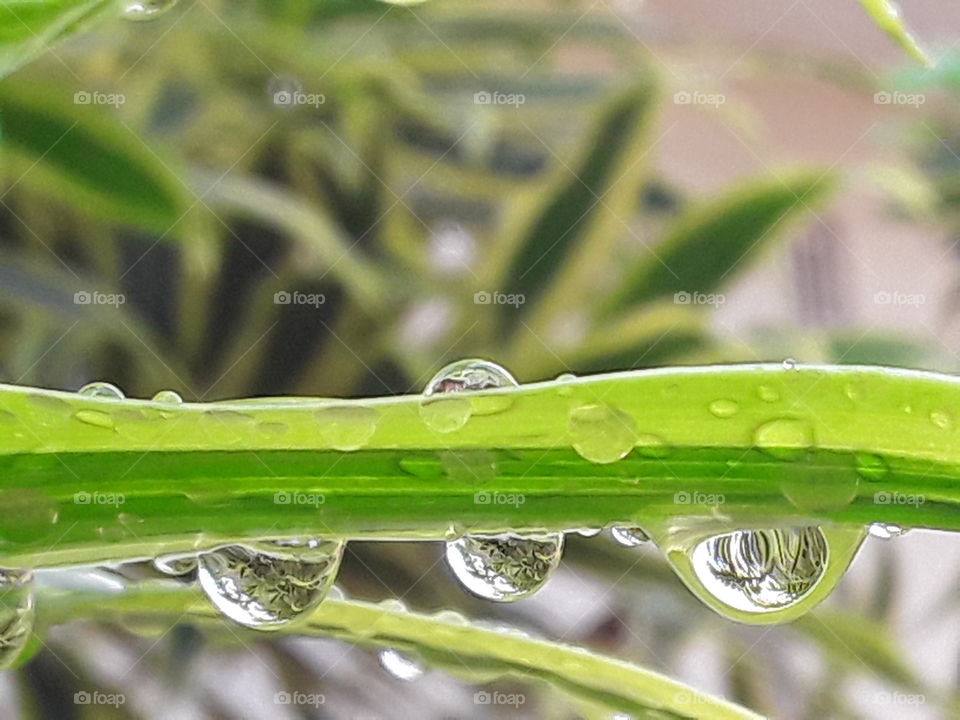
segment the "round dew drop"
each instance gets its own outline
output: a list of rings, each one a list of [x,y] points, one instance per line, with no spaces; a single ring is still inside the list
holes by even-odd
[[[380,651],[378,658],[381,666],[391,675],[396,679],[409,682],[416,680],[424,674],[424,669],[421,665],[411,658],[391,648],[387,648]]]
[[[176,392],[172,390],[161,390],[154,395],[151,399],[152,402],[164,405],[173,406],[177,406],[183,403],[182,397]]]
[[[446,544],[446,560],[454,574],[467,590],[482,598],[502,602],[515,600],[528,596],[543,586],[560,561],[563,547],[563,534],[529,535],[502,534],[494,536],[474,535],[466,536]]]
[[[277,541],[267,541],[246,545],[230,546],[199,555],[198,582],[212,603],[227,617],[241,625],[259,630],[270,630],[306,618],[322,602],[335,578],[342,556],[345,542],[314,539],[294,544]]]
[[[908,531],[898,525],[891,523],[887,523],[877,522],[870,525],[868,529],[869,535],[879,539],[888,540],[902,535]]]
[[[740,530],[710,538],[697,545],[692,552],[691,563],[696,577],[707,591],[722,603],[736,610],[759,613],[782,609],[798,602],[814,588],[822,577],[828,562],[828,543],[822,531],[816,527],[761,530]]]
[[[627,413],[617,408],[603,404],[589,404],[577,407],[571,410],[568,420],[568,430],[574,450],[588,461],[603,464],[615,462],[625,457],[633,448],[639,439],[634,419]]]
[[[708,407],[710,413],[716,417],[723,419],[729,418],[735,415],[739,410],[739,404],[733,400],[727,399],[717,399],[710,403]]]
[[[82,387],[78,392],[80,396],[114,400],[122,400],[126,397],[123,392],[113,384],[105,382],[92,382]]]
[[[178,0],[128,0],[121,11],[121,17],[126,20],[138,22],[152,20],[164,14],[169,11],[177,4]]]

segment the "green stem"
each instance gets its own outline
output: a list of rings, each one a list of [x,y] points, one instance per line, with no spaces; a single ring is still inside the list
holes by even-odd
[[[0,385],[0,509],[3,519],[0,555],[8,565],[44,566],[146,557],[257,537],[317,535],[377,539],[442,539],[461,532],[535,531],[637,523],[659,529],[817,524],[852,529],[877,522],[960,531],[960,382],[949,376],[874,368],[811,366],[791,370],[769,364],[631,372],[434,398],[425,406],[419,396],[358,400],[264,399],[166,407],[140,400],[111,401],[51,391]],[[573,447],[607,459],[620,448],[633,450],[618,462],[596,463],[582,457]],[[700,503],[702,497],[720,498],[721,505]]]
[[[449,611],[432,616],[409,612],[396,600],[378,604],[327,598],[305,623],[296,625],[297,634],[338,638],[360,646],[390,648],[413,653],[432,667],[438,668],[471,682],[485,682],[505,676],[527,681],[543,681],[588,705],[588,717],[607,718],[618,711],[637,717],[655,717],[722,720],[757,720],[761,717],[742,707],[699,692],[655,672],[571,646],[525,636],[520,633],[492,630],[468,624],[465,618]],[[164,630],[181,621],[209,628],[218,628],[225,620],[193,588],[179,587],[158,584],[111,595],[88,593],[45,593],[39,605],[38,627],[42,637],[48,627],[80,618],[107,621],[143,629]],[[250,632],[233,627],[230,633]]]

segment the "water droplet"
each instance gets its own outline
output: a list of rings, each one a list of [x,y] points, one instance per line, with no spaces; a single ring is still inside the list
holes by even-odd
[[[620,409],[604,404],[590,404],[574,408],[569,415],[568,428],[574,449],[584,458],[592,462],[601,463],[610,463],[622,459],[632,450],[638,439],[635,422],[632,416]]]
[[[943,410],[935,410],[930,413],[930,421],[939,428],[943,430],[949,430],[952,425],[952,420],[950,414]]]
[[[96,410],[81,410],[75,413],[74,418],[80,422],[85,424],[110,430],[114,429],[114,421],[110,414]]]
[[[787,358],[782,361],[782,368],[786,370],[795,370],[797,367],[797,361],[793,358]]]
[[[379,661],[382,667],[391,675],[399,680],[408,681],[413,681],[423,675],[424,669],[419,663],[391,648],[381,650],[379,654]]]
[[[183,403],[182,397],[176,392],[172,390],[161,390],[154,395],[151,400],[152,402],[168,406],[177,406]]]
[[[368,442],[375,432],[379,419],[379,411],[369,407],[340,405],[327,407],[317,411],[315,415],[320,424],[320,439],[322,444],[336,450],[347,452],[360,449]]]
[[[577,376],[571,373],[564,373],[557,376],[555,380],[556,388],[558,394],[563,397],[569,397],[573,395],[574,389],[571,385],[571,383],[577,380]]]
[[[431,398],[431,396],[516,386],[517,382],[506,369],[492,362],[476,359],[469,359],[452,363],[441,369],[427,384],[424,390],[425,398],[420,407],[420,413],[423,420],[434,432],[446,433],[453,432],[465,426],[474,412],[474,405],[467,398],[445,397]],[[501,398],[491,398],[492,404],[482,414],[491,414],[509,407],[509,402]]]
[[[855,456],[857,473],[863,478],[869,481],[879,481],[889,473],[889,466],[883,457],[870,453],[856,453]]]
[[[121,16],[124,20],[139,22],[152,20],[164,14],[169,11],[177,4],[178,0],[128,0],[123,7],[121,12]]]
[[[646,433],[641,433],[637,438],[635,445],[637,453],[645,457],[656,458],[663,458],[670,454],[670,448],[664,439],[657,435]]]
[[[634,527],[615,527],[611,529],[611,536],[615,542],[624,547],[635,547],[650,540],[649,535],[640,527],[632,526]]]
[[[898,525],[891,523],[876,522],[871,524],[868,529],[869,534],[873,537],[886,540],[903,535],[907,530]]]
[[[762,401],[769,403],[780,401],[780,394],[774,387],[767,385],[761,385],[758,389],[758,395]]]
[[[198,569],[199,584],[213,604],[227,617],[242,625],[257,629],[269,630],[307,617],[323,600],[338,570],[344,546],[342,541],[311,540],[303,543],[268,541],[226,547],[200,555]]]
[[[258,431],[268,435],[278,436],[286,434],[289,428],[288,428],[287,424],[280,422],[260,422],[255,426]]]
[[[153,563],[157,570],[165,574],[175,576],[185,575],[192,572],[198,568],[198,557],[194,554],[175,554],[171,555],[160,556],[154,559]]]
[[[843,464],[827,466],[818,465],[810,457],[782,466],[781,490],[790,502],[798,509],[808,513],[819,514],[838,511],[848,506],[855,498],[859,489],[860,475],[854,467],[852,457],[849,464]]]
[[[482,598],[497,601],[510,601],[526,597],[540,588],[558,565],[562,554],[563,534],[549,535],[524,535],[505,534],[495,536],[467,535],[446,545],[446,559],[451,569],[467,590]]]
[[[32,574],[29,570],[1,569],[0,574],[0,669],[10,668],[16,661],[29,641],[33,629],[35,614],[33,591]]]
[[[811,591],[823,575],[828,559],[828,543],[822,531],[815,527],[762,530],[740,530],[707,539],[694,548],[691,559],[693,570],[705,589],[723,603],[737,610],[760,613],[783,608],[796,603]]]
[[[780,459],[794,459],[801,456],[808,450],[813,447],[815,441],[813,427],[808,421],[794,418],[778,418],[760,425],[756,430],[754,437],[755,445],[769,454]]]
[[[116,400],[121,400],[125,398],[124,393],[114,385],[106,382],[92,382],[82,387],[77,394],[87,397]]]
[[[583,537],[590,538],[595,537],[601,533],[602,529],[598,527],[596,528],[584,528],[578,529],[574,532]]]
[[[739,410],[739,404],[733,400],[727,399],[717,399],[710,403],[708,407],[711,414],[722,419],[729,418],[735,415]]]

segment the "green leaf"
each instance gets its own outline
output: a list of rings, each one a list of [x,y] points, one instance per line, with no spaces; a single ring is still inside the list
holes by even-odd
[[[814,172],[803,172],[773,180],[754,181],[725,193],[718,198],[687,210],[667,229],[665,239],[628,272],[625,279],[600,309],[602,313],[620,312],[628,307],[660,299],[671,299],[678,292],[691,297],[696,293],[707,295],[714,293],[785,232],[791,221],[802,216],[829,196],[834,184],[830,178]]]
[[[606,197],[613,188],[635,200],[634,185],[643,168],[641,161],[647,141],[647,130],[657,95],[653,79],[645,79],[617,97],[601,111],[589,140],[577,160],[567,167],[559,161],[550,193],[537,192],[538,203],[529,205],[506,227],[503,239],[496,244],[507,259],[507,264],[497,269],[493,287],[501,288],[507,293],[524,295],[528,305],[547,288],[575,251],[583,247],[600,217],[610,213],[611,198]],[[618,221],[617,231],[623,233],[623,225]]]
[[[857,533],[872,522],[960,530],[960,446],[955,408],[960,406],[960,385],[953,376],[854,366],[808,366],[785,370],[779,363],[625,372],[424,400],[421,395],[354,400],[279,398],[165,406],[142,400],[113,400],[0,385],[0,477],[7,478],[0,505],[5,520],[0,549],[5,561],[33,567],[149,556],[269,535],[298,537],[321,521],[327,534],[339,537],[444,539],[452,528],[483,534],[511,528],[518,533],[637,523],[651,530],[674,521],[678,491],[725,495],[722,517],[708,504],[682,506],[685,525],[709,533],[712,527],[771,527],[785,520]],[[458,472],[465,459],[476,466],[478,451],[482,465],[496,467],[495,478],[481,488],[526,497],[521,507],[475,502],[476,475]],[[122,493],[125,508],[72,502],[77,492]],[[608,425],[611,454],[592,452],[589,427]],[[324,496],[323,505],[276,503],[277,492]],[[581,436],[571,410],[590,409],[586,438]],[[877,493],[902,495],[904,502],[878,502]],[[815,496],[791,493],[790,487],[817,487]],[[123,524],[128,517],[138,517],[135,529]]]
[[[76,31],[106,9],[115,7],[113,0],[5,0],[0,7],[0,78],[49,49],[60,39]]]
[[[108,219],[133,224],[166,235],[175,235],[190,205],[188,192],[174,173],[148,146],[108,110],[77,102],[73,91],[62,88],[60,98],[54,92],[37,93],[26,82],[9,79],[0,84],[0,105],[4,154],[9,153],[19,160],[19,176],[10,179],[15,183],[38,184],[48,193],[51,185],[83,211]]]
[[[493,630],[471,625],[466,618],[449,611],[434,615],[414,614],[395,601],[378,604],[329,598],[296,631],[301,634],[331,637],[367,647],[392,648],[415,655],[425,663],[473,683],[484,683],[503,677],[546,683],[598,710],[590,717],[609,718],[615,713],[626,713],[633,716],[681,720],[761,720],[755,713],[654,672],[572,646],[528,637],[519,633]],[[134,620],[139,627],[168,629],[172,623],[187,621],[208,628],[218,628],[223,621],[215,609],[192,589],[157,586],[131,587],[122,594],[102,595],[91,593],[50,594],[39,601],[40,623],[45,628],[79,617],[115,621]]]
[[[909,31],[902,19],[898,8],[895,3],[890,0],[859,0],[859,2],[879,28],[885,32],[889,37],[911,57],[925,66],[932,66],[932,62]]]

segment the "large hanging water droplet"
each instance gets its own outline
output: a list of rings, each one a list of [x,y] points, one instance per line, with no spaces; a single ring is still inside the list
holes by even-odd
[[[123,400],[125,397],[124,393],[116,386],[107,382],[92,382],[82,387],[77,394],[87,397],[116,400]]]
[[[638,435],[633,417],[624,411],[606,404],[589,404],[573,408],[568,419],[568,429],[573,447],[583,458],[592,462],[604,464],[614,462],[623,458],[632,450],[638,440]]]
[[[31,570],[0,570],[0,669],[6,669],[14,664],[27,644],[32,632],[35,615]]]
[[[822,531],[815,527],[762,530],[739,530],[704,540],[694,548],[691,559],[693,570],[705,589],[724,604],[741,611],[760,613],[783,608],[796,603],[811,591],[824,573],[828,560],[828,543]]]
[[[122,6],[121,17],[126,20],[138,22],[152,20],[164,14],[169,11],[177,4],[178,0],[129,0]]]
[[[649,535],[640,527],[632,526],[634,527],[613,527],[610,532],[612,539],[620,545],[626,547],[635,547],[650,540]]]
[[[299,543],[275,541],[225,547],[199,556],[198,582],[213,604],[227,617],[242,625],[256,629],[269,630],[307,617],[323,600],[336,575],[342,556],[344,545],[342,541],[311,540]]]
[[[551,573],[559,565],[563,547],[563,534],[529,535],[502,534],[495,536],[469,535],[448,543],[446,547],[446,559],[454,574],[469,591],[482,598],[497,601],[512,601],[528,596],[544,585]]]
[[[387,648],[382,650],[379,654],[379,661],[382,667],[391,675],[397,679],[409,682],[415,680],[424,674],[424,668],[418,663],[412,659],[391,648]]]

